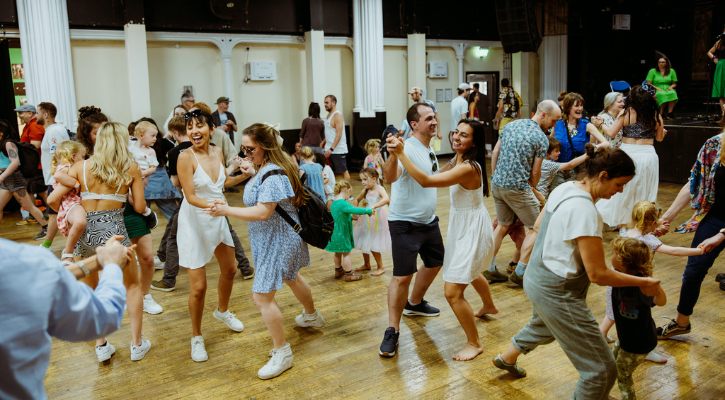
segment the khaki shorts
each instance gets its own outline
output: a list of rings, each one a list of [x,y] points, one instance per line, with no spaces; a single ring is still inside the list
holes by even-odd
[[[540,204],[532,190],[522,191],[503,188],[492,183],[492,191],[499,224],[506,226],[511,226],[514,221],[514,215],[518,216],[522,223],[528,228],[533,228],[540,212]]]

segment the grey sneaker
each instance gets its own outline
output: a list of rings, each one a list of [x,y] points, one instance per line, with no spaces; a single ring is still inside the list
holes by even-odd
[[[518,366],[517,361],[513,364],[508,364],[502,360],[500,353],[492,360],[495,367],[505,370],[517,377],[521,378],[526,377],[527,373],[524,369]]]
[[[110,359],[115,353],[115,347],[106,340],[106,344],[102,346],[95,346],[95,350],[99,363],[102,363]]]
[[[674,336],[678,335],[687,334],[691,332],[691,322],[686,327],[680,326],[674,319],[670,319],[672,320],[667,324],[657,328],[657,339],[660,340],[668,339]]]
[[[303,308],[302,314],[297,316],[295,320],[299,327],[315,327],[319,328],[325,326],[325,321],[321,314],[317,310],[313,313],[309,314],[306,314]]]
[[[255,273],[255,269],[252,267],[248,265],[244,266],[239,266],[238,268],[241,273],[244,280],[252,279],[254,277]]]
[[[506,274],[502,273],[497,269],[494,271],[483,271],[482,275],[487,279],[489,283],[504,282],[509,280],[509,278]]]
[[[151,289],[156,290],[167,292],[175,291],[175,287],[170,287],[166,285],[163,281],[164,280],[159,280],[157,281],[152,281],[151,285]]]

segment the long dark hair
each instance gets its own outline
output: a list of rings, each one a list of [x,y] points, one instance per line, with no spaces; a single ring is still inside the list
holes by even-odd
[[[624,104],[625,110],[632,108],[637,114],[637,121],[641,123],[648,129],[655,129],[659,123],[659,109],[655,97],[650,94],[638,85],[631,88],[630,92],[626,99]]]
[[[137,124],[144,121],[148,122],[154,125],[157,131],[157,139],[152,148],[153,148],[156,154],[157,160],[159,161],[159,165],[165,167],[167,163],[167,156],[164,152],[163,145],[163,140],[165,140],[157,124],[154,119],[148,117],[144,117],[135,122]]]
[[[463,123],[472,128],[473,132],[472,136],[474,145],[469,151],[462,155],[462,161],[468,161],[479,175],[483,177],[481,186],[484,196],[489,197],[489,189],[486,165],[486,151],[485,128],[481,122],[473,119],[462,119],[459,124]],[[452,134],[448,139],[452,146]]]
[[[664,59],[665,61],[665,76],[669,75],[671,70],[671,65],[670,61],[667,57],[663,56],[658,58],[658,62],[657,69],[658,73],[660,71],[659,66],[659,61],[660,59]]]
[[[2,134],[2,138],[0,138],[0,150],[7,158],[8,156],[6,146],[7,142],[11,141],[14,142],[19,142],[19,134],[15,129],[12,124],[8,123],[7,120],[0,120],[0,131]]]
[[[94,144],[91,139],[90,134],[93,129],[93,125],[108,122],[107,116],[102,113],[100,108],[96,108],[93,106],[79,108],[79,116],[77,132],[77,140],[86,147],[87,156],[89,157],[93,154]]]

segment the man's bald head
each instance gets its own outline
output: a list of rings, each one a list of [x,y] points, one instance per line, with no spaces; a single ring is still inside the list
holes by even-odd
[[[561,117],[561,110],[558,104],[551,100],[544,100],[538,104],[536,114],[533,119],[538,122],[542,130],[545,132],[552,128]]]

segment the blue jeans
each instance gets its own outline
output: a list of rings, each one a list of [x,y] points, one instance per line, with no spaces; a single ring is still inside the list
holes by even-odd
[[[680,314],[687,316],[692,315],[694,307],[697,302],[700,292],[701,284],[715,261],[725,246],[725,240],[708,254],[688,257],[688,261],[683,276],[680,298],[677,310]],[[718,233],[720,229],[725,228],[725,222],[712,217],[708,214],[699,224],[694,236],[691,247],[696,247],[703,241],[713,236]]]
[[[153,201],[165,217],[167,220],[167,222],[171,221],[171,218],[176,209],[179,207],[180,199],[155,199],[151,200],[147,200],[147,204]]]

